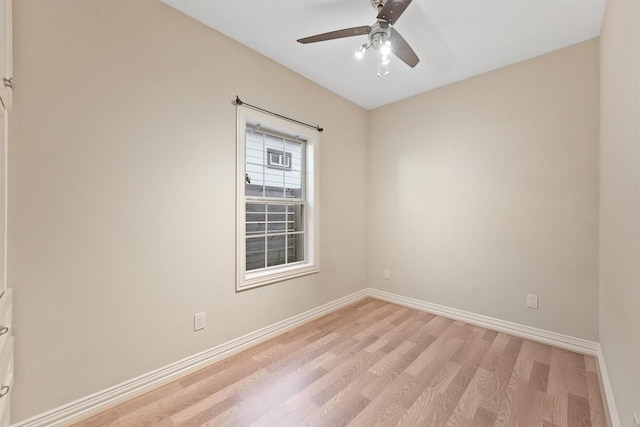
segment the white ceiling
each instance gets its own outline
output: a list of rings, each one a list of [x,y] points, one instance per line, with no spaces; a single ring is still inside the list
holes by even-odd
[[[369,0],[231,0],[222,1],[200,0],[162,0],[162,1],[271,59],[367,109],[371,109],[476,75],[599,36],[606,0],[413,0],[394,26],[416,52],[421,61],[413,70],[397,58],[392,56],[389,75],[378,79],[376,52],[371,49],[363,60],[356,60],[353,52],[368,39],[364,35],[304,45],[295,42],[299,38],[340,29],[374,24],[377,13]]]

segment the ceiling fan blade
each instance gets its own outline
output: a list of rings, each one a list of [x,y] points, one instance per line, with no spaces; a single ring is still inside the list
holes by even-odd
[[[296,40],[300,43],[305,44],[329,40],[335,39],[369,34],[371,27],[369,26],[359,26],[361,27],[356,27],[338,30],[330,32],[320,34],[303,38]]]
[[[380,11],[377,17],[379,19],[383,19],[389,22],[393,25],[399,18],[405,10],[408,7],[412,0],[387,0],[384,6]]]
[[[392,27],[390,31],[391,51],[400,59],[412,68],[416,66],[420,60],[416,54],[403,37]]]

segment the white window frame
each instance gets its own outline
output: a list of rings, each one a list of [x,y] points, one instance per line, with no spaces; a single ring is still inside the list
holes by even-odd
[[[241,291],[319,272],[319,131],[245,106],[237,106],[237,127],[236,212],[236,291]],[[247,200],[245,192],[246,167],[245,163],[246,149],[246,135],[247,127],[257,127],[267,132],[289,137],[293,140],[299,139],[305,141],[304,184],[303,194],[305,199],[303,216],[304,224],[304,260],[294,263],[246,271],[246,204]],[[283,203],[288,200],[283,198]]]

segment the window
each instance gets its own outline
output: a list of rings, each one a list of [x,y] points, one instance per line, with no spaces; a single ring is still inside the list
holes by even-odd
[[[273,168],[282,169],[286,169],[291,170],[292,153],[276,150],[272,148],[267,148],[267,162],[269,167]]]
[[[318,154],[318,131],[244,107],[238,107],[237,224],[237,271],[236,290],[243,290],[313,273],[319,271],[318,254]]]

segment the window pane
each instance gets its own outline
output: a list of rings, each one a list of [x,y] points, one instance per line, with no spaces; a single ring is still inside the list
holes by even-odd
[[[287,208],[287,204],[283,203],[269,203],[267,206],[267,212],[270,214],[283,214],[285,213]]]
[[[270,149],[280,151],[280,152],[285,151],[284,149],[285,145],[285,141],[283,138],[277,137],[270,135],[265,134],[264,138],[265,142],[264,143],[267,149]]]
[[[251,131],[246,131],[246,162],[256,164],[265,164],[264,159],[264,145],[263,134],[257,132]]]
[[[267,231],[269,234],[278,233],[284,233],[286,229],[285,225],[286,217],[286,210],[287,206],[284,204],[268,204],[268,224]]]
[[[264,192],[264,167],[259,165],[247,164],[246,167],[245,184],[245,188],[246,196],[262,196]]]
[[[265,215],[266,203],[246,203],[246,231],[247,235],[254,235],[259,234],[263,235],[265,231],[266,227],[266,213]]]
[[[302,198],[302,175],[300,171],[285,171],[284,175],[285,183],[285,197],[290,198]]]
[[[287,238],[288,263],[304,261],[304,234],[300,233],[301,234],[288,234]]]
[[[280,215],[279,218],[275,219],[270,219],[269,223],[268,224],[268,234],[273,234],[275,233],[280,234],[285,232],[286,228],[285,226],[284,215]]]
[[[284,150],[285,152],[290,153],[291,157],[291,163],[290,168],[293,170],[302,171],[302,153],[303,145],[302,143],[288,140],[285,141]]]
[[[258,196],[282,198],[302,198],[303,176],[302,172],[303,164],[303,143],[292,141],[253,131],[247,131],[246,168],[249,181],[246,185],[246,196]]]
[[[258,269],[265,268],[266,265],[265,260],[265,238],[261,236],[256,238],[247,237],[246,242],[246,271]]]
[[[268,267],[280,265],[285,264],[286,260],[285,259],[286,255],[285,246],[285,236],[273,236],[267,238],[267,265]]]
[[[287,207],[287,229],[289,232],[304,231],[303,210],[303,204],[289,204]]]
[[[277,197],[284,198],[284,170],[281,169],[265,168],[265,179],[266,197]]]

